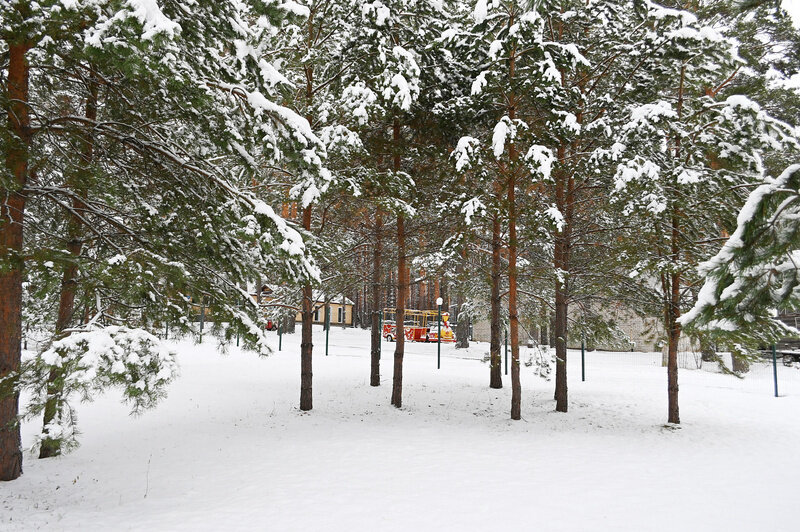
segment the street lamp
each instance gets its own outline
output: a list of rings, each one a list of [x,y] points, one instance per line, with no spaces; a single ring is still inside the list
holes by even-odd
[[[438,308],[438,312],[437,329],[438,327],[437,336],[437,369],[440,369],[441,347],[441,325],[442,309],[443,299],[439,296],[436,301]]]

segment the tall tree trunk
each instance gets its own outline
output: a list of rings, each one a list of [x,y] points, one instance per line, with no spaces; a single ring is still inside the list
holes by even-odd
[[[301,382],[300,411],[307,411],[312,409],[313,405],[312,384],[313,326],[313,308],[315,304],[311,283],[306,283],[303,288],[301,339]],[[313,66],[307,65],[304,70],[306,81],[306,92],[305,96],[306,116],[309,126],[313,128],[313,87],[314,73]],[[315,32],[313,11],[309,16],[307,22],[307,46],[309,50],[313,47]],[[312,207],[310,204],[303,208],[303,226],[306,231],[311,231],[312,213]]]
[[[397,217],[398,264],[396,310],[396,344],[394,358],[393,386],[391,404],[398,408],[402,408],[402,394],[403,364],[405,337],[404,324],[405,318],[404,313],[408,286],[406,260],[406,239],[404,223],[404,216],[401,212]],[[396,173],[400,170],[400,153],[399,149],[400,135],[400,128],[399,119],[395,116],[393,124],[393,146],[394,150],[393,163],[393,168]]]
[[[508,146],[510,160],[507,195],[509,232],[508,255],[508,268],[509,286],[508,299],[509,321],[509,332],[511,348],[511,380],[512,386],[511,419],[516,420],[521,419],[521,392],[519,354],[519,324],[517,304],[517,259],[518,245],[517,238],[515,192],[516,186],[516,166],[518,155],[516,144],[510,142]],[[513,122],[516,117],[516,96],[513,91],[509,94],[507,110],[509,119]],[[509,79],[512,85],[515,78],[516,49],[513,45],[509,58]],[[509,31],[516,21],[513,12],[509,19]]]
[[[373,252],[372,291],[371,363],[370,386],[380,386],[380,361],[382,336],[381,323],[381,270],[382,248],[382,228],[383,224],[382,215],[379,208],[376,211]]]
[[[404,217],[401,213],[397,219],[398,259],[397,293],[396,302],[396,344],[394,358],[393,389],[392,393],[391,404],[398,408],[402,407],[402,394],[403,364],[405,337],[404,324],[405,318],[404,313],[406,302],[407,284],[406,251],[405,238]]]
[[[569,270],[569,230],[567,218],[569,186],[568,180],[564,174],[563,167],[565,159],[565,148],[562,142],[558,149],[558,158],[562,166],[556,178],[556,206],[563,215],[565,224],[556,232],[554,254],[554,267],[559,276],[555,282],[555,323],[554,332],[556,348],[556,368],[555,389],[556,411],[567,412],[568,408],[567,367],[568,301],[569,279],[565,276]]]
[[[508,270],[509,274],[509,301],[508,305],[509,311],[509,330],[511,350],[511,376],[512,386],[511,419],[516,420],[521,419],[521,393],[519,347],[519,325],[517,305],[517,241],[515,195],[515,175],[512,168],[511,177],[509,181],[508,199],[509,219],[509,244],[508,248],[509,262]]]
[[[7,112],[8,126],[13,136],[9,143],[6,154],[6,169],[13,181],[5,188],[0,206],[0,287],[0,380],[15,374],[19,371],[21,358],[22,319],[23,229],[25,203],[26,199],[23,190],[27,182],[30,135],[30,119],[28,109],[29,66],[26,55],[31,43],[9,43],[8,58],[7,87],[8,107]],[[0,387],[0,480],[7,481],[17,479],[22,473],[21,437],[18,418],[19,394],[16,390],[14,377]]]
[[[678,347],[681,331],[681,326],[678,320],[680,316],[680,273],[676,272],[671,274],[669,307],[668,312],[669,337],[668,342],[668,363],[667,367],[668,377],[668,423],[680,424],[678,396],[678,363],[677,359]],[[679,234],[679,226],[677,209],[673,206],[672,231],[671,240],[674,264],[677,264],[679,252],[678,242]]]
[[[308,282],[303,288],[301,339],[301,381],[300,410],[305,411],[311,410],[313,406],[312,395],[312,367],[313,337],[312,332],[314,299],[312,285]],[[310,230],[311,226],[311,221],[312,207],[309,205],[303,209],[303,226],[306,230]]]
[[[567,290],[562,283],[556,280],[555,301],[555,332],[556,354],[556,376],[555,389],[556,411],[563,412],[567,412],[568,408],[567,373],[567,344],[566,340],[567,336],[567,317],[568,307],[566,294]]]
[[[677,205],[673,203],[671,211],[671,264],[675,268],[670,275],[670,289],[667,320],[668,332],[668,358],[667,362],[668,384],[668,423],[680,424],[678,396],[678,364],[677,360],[678,346],[682,327],[678,321],[680,314],[680,272],[678,271],[680,256],[680,233],[679,210]],[[686,68],[684,64],[681,69],[676,109],[679,121],[682,117],[682,112],[684,97],[684,85]],[[681,156],[681,139],[677,135],[675,143],[675,159],[679,160]]]
[[[54,337],[58,339],[69,334],[64,333],[72,321],[75,311],[75,300],[78,284],[77,278],[79,257],[82,250],[82,232],[81,221],[76,213],[86,208],[82,198],[86,197],[88,190],[88,181],[94,156],[94,134],[88,131],[83,138],[83,149],[78,171],[68,177],[65,187],[73,191],[72,210],[68,215],[67,234],[67,249],[71,257],[71,262],[64,268]],[[63,407],[63,390],[62,371],[53,369],[48,377],[47,396],[43,418],[43,437],[38,458],[47,458],[61,454],[60,440],[47,437],[49,424],[61,415]],[[93,70],[90,66],[90,77],[85,109],[85,117],[92,122],[97,119],[98,89]]]
[[[492,259],[490,279],[490,304],[491,308],[490,325],[490,388],[498,389],[502,387],[501,358],[501,347],[503,331],[501,325],[501,296],[500,292],[501,284],[501,228],[499,215],[495,214],[492,220]]]
[[[467,251],[466,246],[462,253],[462,258],[457,267],[457,279],[458,284],[456,294],[456,303],[455,316],[456,328],[455,332],[456,336],[456,348],[469,348],[469,323],[467,314],[462,314],[462,307],[464,304],[463,277],[466,264],[466,255]]]
[[[548,333],[549,315],[546,304],[542,303],[540,311],[540,319],[539,342],[541,346],[547,345],[548,341]]]

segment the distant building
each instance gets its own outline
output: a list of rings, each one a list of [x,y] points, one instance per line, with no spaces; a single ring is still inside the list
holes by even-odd
[[[326,301],[330,314],[330,324],[339,325],[353,326],[353,310],[354,304],[352,300],[339,294],[332,295],[324,293],[320,291],[314,291],[313,295],[314,301],[313,323],[322,324],[325,322],[325,315]],[[270,302],[275,300],[273,296],[275,290],[267,285],[263,285],[261,293],[261,301],[268,309]],[[302,312],[297,311],[295,321],[299,323],[302,321]],[[255,301],[257,298],[256,293],[250,295]]]
[[[588,344],[586,348],[608,351],[624,351],[655,352],[662,351],[663,346],[659,342],[659,337],[663,336],[661,321],[652,317],[642,317],[631,311],[621,303],[608,303],[603,309],[606,317],[612,319],[618,334],[614,340],[595,344]],[[551,327],[534,327],[526,328],[526,324],[520,319],[519,342],[524,346],[530,338],[536,343],[553,343]],[[490,321],[484,317],[474,320],[473,339],[478,341],[490,342]],[[692,351],[696,349],[689,337],[682,335],[679,345],[679,351]],[[567,344],[569,348],[580,348],[581,339],[572,335]],[[570,307],[571,322],[577,318],[573,313],[574,309]],[[504,332],[501,342],[504,340]]]

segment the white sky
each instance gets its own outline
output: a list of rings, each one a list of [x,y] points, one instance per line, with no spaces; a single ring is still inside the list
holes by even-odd
[[[784,9],[790,14],[793,20],[793,24],[796,28],[800,29],[800,0],[782,0],[782,4]]]

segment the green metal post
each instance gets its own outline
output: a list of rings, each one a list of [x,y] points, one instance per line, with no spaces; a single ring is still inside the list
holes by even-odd
[[[585,342],[582,338],[581,347],[581,369],[582,381],[585,381]]]
[[[167,320],[165,323],[165,340],[168,340],[169,328],[169,323]]]
[[[325,356],[328,356],[329,335],[330,327],[330,307],[326,305],[325,310],[325,328],[326,332],[325,349]]]
[[[775,397],[779,397],[778,391],[777,368],[776,346],[774,343],[772,346],[773,372],[774,378],[774,393]]]
[[[505,375],[508,375],[508,329],[505,329]]]
[[[441,347],[441,305],[438,305],[438,309],[437,332],[437,369],[440,369]]]
[[[283,327],[281,323],[278,328],[279,344],[279,351],[281,351],[282,345],[282,333]]]

